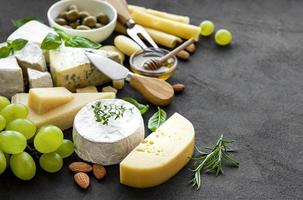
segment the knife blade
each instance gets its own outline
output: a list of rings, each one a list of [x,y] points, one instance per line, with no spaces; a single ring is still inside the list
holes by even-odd
[[[110,59],[100,55],[96,54],[92,52],[86,51],[85,54],[94,65],[97,68],[107,76],[113,80],[119,80],[124,79],[131,73],[127,68],[120,64]]]

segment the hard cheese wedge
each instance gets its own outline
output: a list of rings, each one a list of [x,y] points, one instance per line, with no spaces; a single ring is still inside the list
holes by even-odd
[[[44,125],[51,124],[55,125],[59,127],[63,130],[73,127],[74,116],[75,117],[78,111],[88,103],[96,100],[103,99],[111,99],[115,98],[115,93],[78,93],[73,95],[74,97],[72,101],[48,112],[44,114],[40,115],[36,113],[29,107],[29,112],[28,119],[30,120],[39,127]],[[19,93],[12,97],[12,103],[20,103],[28,106],[28,94],[23,93]]]
[[[79,93],[94,93],[98,92],[97,88],[94,86],[88,86],[84,88],[80,88],[76,89],[76,92]]]
[[[193,152],[194,148],[194,140],[195,134],[193,125],[185,118],[176,112],[162,125],[153,133],[151,134],[128,155],[120,164],[120,182],[131,187],[142,188],[152,187],[163,183],[173,176],[188,163],[189,159]]]
[[[52,88],[38,88],[30,89],[29,94],[28,103],[29,107],[33,110],[38,114],[42,114],[47,112],[53,109],[63,105],[71,101],[74,97],[70,91],[63,87],[56,87]]]

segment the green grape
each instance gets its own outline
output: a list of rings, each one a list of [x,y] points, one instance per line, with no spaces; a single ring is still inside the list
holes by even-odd
[[[206,21],[202,21],[200,24],[201,34],[203,36],[207,36],[211,35],[214,31],[215,27],[213,22],[208,20],[204,20]]]
[[[64,139],[61,145],[56,151],[56,153],[57,153],[63,158],[69,157],[74,151],[74,146],[73,142],[67,139]]]
[[[36,166],[34,161],[32,157],[27,152],[23,152],[21,153],[12,155],[10,159],[10,167],[15,176],[23,180],[28,180],[32,179],[35,175],[36,171]]]
[[[5,170],[7,166],[7,161],[5,156],[3,152],[0,150],[0,174],[2,174]]]
[[[0,116],[0,131],[2,131],[6,126],[6,122],[5,118],[1,115]]]
[[[223,46],[227,45],[231,42],[232,38],[232,36],[231,32],[225,29],[221,29],[217,31],[215,35],[215,40],[217,44]]]
[[[10,104],[10,103],[9,99],[3,96],[0,96],[0,110],[1,110],[5,107]]]
[[[34,143],[35,149],[41,153],[50,153],[55,151],[59,148],[63,141],[63,133],[60,128],[57,127],[52,125],[46,125],[48,126],[41,127],[34,139]]]
[[[53,152],[54,153],[50,153],[44,154],[40,157],[39,162],[40,165],[42,169],[44,169],[46,172],[53,173],[57,172],[62,168],[63,164],[63,160],[61,156],[57,153]]]
[[[6,153],[11,154],[17,154],[23,152],[26,147],[27,143],[26,139],[24,135],[16,131],[2,131],[0,135],[0,146],[2,150]]]
[[[36,126],[30,121],[26,119],[17,119],[12,121],[7,125],[6,130],[12,130],[17,131],[23,134],[26,138],[27,139],[29,139],[34,136],[34,135],[36,131]]]
[[[11,155],[4,152],[3,152],[6,159],[6,165],[7,163],[6,167],[8,168],[10,163],[9,164],[10,157]]]
[[[28,109],[25,105],[21,104],[11,104],[7,106],[0,111],[0,114],[5,118],[7,123],[14,120],[14,119],[21,118],[26,118],[28,114]]]

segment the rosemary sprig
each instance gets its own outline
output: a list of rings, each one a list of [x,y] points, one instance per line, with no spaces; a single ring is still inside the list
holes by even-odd
[[[222,173],[223,173],[222,167],[223,161],[227,162],[229,164],[234,167],[239,167],[239,162],[234,159],[230,156],[228,152],[231,152],[229,147],[227,146],[234,141],[232,141],[224,139],[223,135],[221,135],[221,136],[217,142],[214,146],[210,148],[211,152],[203,152],[196,147],[197,152],[201,155],[197,157],[190,158],[195,161],[194,162],[193,167],[193,177],[191,181],[192,185],[192,187],[196,187],[197,190],[199,190],[201,186],[201,173],[215,172],[217,176]]]
[[[94,104],[90,106],[92,106],[96,121],[99,122],[104,125],[108,125],[108,122],[110,118],[114,118],[115,120],[124,116],[125,111],[127,111],[127,110],[132,112],[132,108],[128,109],[122,105],[117,105],[111,104],[107,105],[103,104],[99,101]]]

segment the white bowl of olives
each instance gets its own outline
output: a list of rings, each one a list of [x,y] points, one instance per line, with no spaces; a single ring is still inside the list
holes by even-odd
[[[117,13],[114,7],[108,3],[104,1],[98,0],[65,0],[63,1],[59,1],[52,5],[49,9],[47,15],[50,26],[58,28],[73,36],[80,36],[85,37],[95,42],[102,42],[110,36],[114,30],[116,24],[117,18]]]

